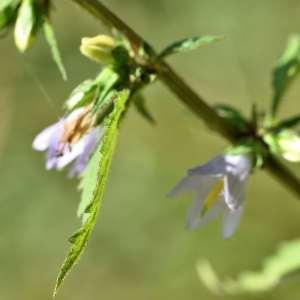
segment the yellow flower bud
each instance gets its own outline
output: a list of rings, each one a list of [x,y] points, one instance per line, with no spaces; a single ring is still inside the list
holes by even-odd
[[[80,49],[81,53],[92,60],[96,61],[103,64],[111,64],[115,61],[112,55],[112,50],[116,47],[116,43],[115,41],[112,37],[105,35],[97,35],[99,36],[92,37],[90,38],[86,37],[82,39]]]

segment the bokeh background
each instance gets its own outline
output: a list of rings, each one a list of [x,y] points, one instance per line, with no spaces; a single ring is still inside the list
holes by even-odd
[[[175,200],[167,199],[166,194],[188,168],[204,162],[224,149],[227,143],[214,133],[209,131],[162,84],[158,83],[145,91],[149,106],[157,121],[157,126],[150,126],[132,109],[123,124],[106,194],[103,210],[87,251],[59,294],[58,299],[78,300],[97,299],[111,300],[216,299],[199,281],[195,266],[200,257],[209,259],[222,276],[232,276],[245,269],[258,269],[263,258],[275,251],[278,243],[299,237],[300,217],[300,204],[297,198],[263,172],[257,172],[250,180],[247,197],[247,207],[237,234],[227,242],[221,239],[219,221],[211,223],[204,229],[192,233],[184,229],[185,212],[191,200],[188,196]],[[12,34],[0,40],[0,279],[0,300],[21,300],[50,299],[56,275],[68,247],[67,238],[80,225],[75,215],[79,197],[75,180],[67,179],[64,172],[45,172],[43,155],[32,150],[31,141],[42,128],[57,120],[62,113],[61,106],[73,87],[83,80],[94,76],[100,67],[81,56],[78,49],[81,37],[106,32],[104,27],[68,0],[56,0],[53,19],[69,77],[68,83],[62,82],[42,36],[27,55],[21,56],[14,48]],[[202,34],[220,34],[228,37],[223,41],[192,53],[171,58],[170,62],[187,81],[212,104],[222,102],[233,104],[249,115],[251,105],[255,102],[262,108],[269,106],[271,69],[282,50],[290,33],[300,32],[300,3],[296,0],[259,0],[249,1],[227,0],[151,0],[105,0],[104,2],[158,49],[174,39]],[[265,294],[228,297],[224,299],[298,299],[300,291],[299,280],[292,280]],[[297,80],[287,96],[280,116],[287,116],[299,110],[300,84]]]

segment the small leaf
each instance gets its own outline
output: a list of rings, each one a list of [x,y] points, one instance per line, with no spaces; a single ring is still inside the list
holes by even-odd
[[[300,115],[296,115],[298,116],[294,116],[282,121],[272,129],[271,127],[271,130],[275,132],[277,131],[281,131],[283,129],[288,129],[294,127],[295,127],[300,124]]]
[[[165,48],[159,55],[160,58],[164,58],[171,55],[178,53],[186,52],[191,51],[203,46],[219,41],[223,39],[223,37],[219,36],[212,36],[208,35],[206,36],[202,36],[198,37],[188,38],[181,40],[175,42]]]
[[[115,86],[119,79],[119,75],[112,68],[108,67],[107,66],[100,74],[96,80],[98,84],[98,95],[94,106],[92,111],[97,112],[101,106],[105,101],[106,98],[109,93],[113,88]]]
[[[145,119],[146,120],[153,125],[154,124],[156,124],[156,122],[154,118],[150,112],[149,111],[146,105],[146,101],[145,97],[141,94],[139,94],[134,97],[134,103],[135,107],[137,110]]]
[[[11,24],[15,17],[17,12],[17,8],[20,2],[21,1],[15,0],[1,0],[0,5],[0,31],[6,27],[7,26]]]
[[[31,44],[36,32],[38,24],[38,16],[34,0],[23,0],[18,11],[14,34],[15,40],[16,45],[21,52],[24,52]]]
[[[96,80],[90,80],[88,79],[78,85],[72,92],[70,96],[66,101],[66,107],[69,111],[86,105],[93,101],[94,99],[95,92],[97,88],[98,84]]]
[[[287,48],[282,56],[279,60],[275,69],[273,73],[273,83],[272,81],[273,89],[273,94],[274,92],[272,103],[272,111],[273,117],[277,113],[278,109],[283,97],[291,83],[295,78],[299,71],[300,61],[300,35],[292,35],[288,42]]]
[[[113,111],[106,119],[104,127],[104,135],[101,144],[91,160],[98,165],[95,168],[91,166],[88,167],[93,169],[84,175],[91,176],[91,178],[85,179],[81,187],[86,198],[84,200],[83,208],[89,207],[89,210],[83,214],[83,223],[81,227],[71,238],[72,245],[60,270],[54,290],[54,296],[55,296],[59,288],[70,271],[79,260],[86,247],[88,241],[96,223],[97,217],[102,205],[102,201],[112,159],[113,154],[115,147],[118,130],[118,126],[123,112],[124,112],[126,103],[129,98],[129,90],[123,90],[115,100],[115,105]]]
[[[249,125],[247,121],[244,117],[239,111],[232,107],[227,105],[218,105],[214,107],[218,115],[226,119],[236,128],[241,132],[248,132],[249,130]]]
[[[58,68],[63,78],[66,82],[67,78],[67,73],[63,63],[59,49],[55,35],[54,31],[51,24],[48,19],[45,19],[43,23],[44,34],[47,41],[50,47],[51,51],[52,57]]]
[[[267,259],[266,260],[261,271],[254,272],[246,271],[239,275],[237,279],[232,279],[220,280],[208,261],[205,260],[198,263],[197,268],[199,277],[206,287],[211,291],[219,295],[236,295],[246,293],[261,293],[273,289],[285,280],[287,280],[300,271],[300,240],[297,240],[285,243],[280,246],[277,253]]]

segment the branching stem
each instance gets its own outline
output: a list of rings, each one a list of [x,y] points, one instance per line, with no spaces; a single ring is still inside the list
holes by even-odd
[[[210,128],[217,132],[231,142],[235,142],[239,138],[239,134],[235,128],[226,120],[218,115],[213,108],[188,85],[165,61],[158,59],[153,66],[152,66],[157,73],[160,80],[194,113]],[[148,48],[153,49],[147,42],[117,16],[98,0],[71,0],[78,4],[86,10],[92,15],[103,22],[107,27],[116,29],[120,32],[129,40],[133,48],[137,50],[143,45],[147,45]],[[265,166],[265,169],[276,179],[294,193],[300,198],[300,181],[287,167],[270,154]]]

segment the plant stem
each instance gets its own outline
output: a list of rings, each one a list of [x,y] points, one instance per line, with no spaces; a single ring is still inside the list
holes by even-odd
[[[157,73],[160,80],[194,113],[203,120],[206,125],[226,138],[231,142],[235,142],[239,137],[239,132],[226,120],[218,115],[213,108],[188,85],[166,62],[160,59],[157,59],[152,67]],[[107,26],[110,28],[114,28],[126,36],[134,49],[137,50],[143,45],[147,45],[148,48],[153,49],[147,42],[117,16],[98,0],[71,0],[78,4],[86,10],[92,15],[103,22]],[[269,153],[269,157],[266,163],[266,168],[272,176],[294,193],[300,198],[300,180],[291,171]]]

